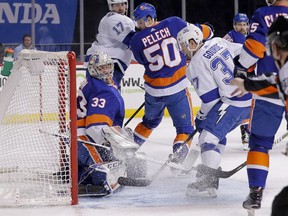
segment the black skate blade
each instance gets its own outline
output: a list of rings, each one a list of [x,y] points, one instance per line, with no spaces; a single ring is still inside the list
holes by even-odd
[[[129,186],[144,187],[149,185],[153,182],[151,180],[147,179],[142,179],[138,178],[140,179],[125,177],[119,177],[118,180],[118,182],[120,185]]]

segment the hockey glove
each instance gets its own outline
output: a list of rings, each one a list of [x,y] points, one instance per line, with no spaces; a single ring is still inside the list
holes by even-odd
[[[255,76],[255,70],[254,72],[255,66],[255,65],[250,66],[252,67],[246,68],[243,66],[242,65],[239,61],[239,55],[237,56],[233,59],[235,67],[234,70],[234,75],[235,79],[237,77],[244,79],[248,77],[252,77]]]
[[[196,114],[195,124],[196,128],[197,129],[199,133],[201,133],[203,129],[203,125],[204,121],[206,118],[206,117],[201,111],[197,111],[199,112]]]

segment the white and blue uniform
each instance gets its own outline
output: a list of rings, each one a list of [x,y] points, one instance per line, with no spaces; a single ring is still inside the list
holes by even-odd
[[[234,78],[233,70],[234,66],[233,59],[240,51],[242,46],[239,44],[233,43],[221,38],[213,38],[210,40],[205,42],[199,50],[193,56],[187,70],[187,77],[195,88],[196,92],[202,101],[200,110],[201,114],[201,117],[206,118],[201,124],[201,129],[203,129],[199,138],[199,143],[201,146],[201,155],[203,164],[213,168],[218,168],[226,142],[226,134],[242,123],[244,120],[249,118],[249,114],[252,95],[248,94],[242,97],[231,97],[231,93],[237,88],[230,85],[230,80]]]
[[[98,29],[98,33],[95,40],[92,45],[87,51],[85,59],[84,66],[87,66],[90,56],[95,53],[96,50],[100,50],[105,53],[106,53],[113,59],[114,63],[114,77],[118,85],[120,85],[120,82],[126,70],[130,64],[133,55],[131,50],[129,49],[131,37],[135,34],[135,25],[133,21],[128,17],[124,15],[119,14],[115,12],[108,12],[100,21]]]

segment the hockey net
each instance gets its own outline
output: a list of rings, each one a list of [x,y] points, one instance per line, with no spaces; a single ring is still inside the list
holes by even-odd
[[[76,61],[74,52],[53,52],[31,51],[22,51],[14,65],[11,74],[2,90],[0,96],[0,206],[51,205],[77,204],[78,200],[77,195],[77,145],[76,122]]]

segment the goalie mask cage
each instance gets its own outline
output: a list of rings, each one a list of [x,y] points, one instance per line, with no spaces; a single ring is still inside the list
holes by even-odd
[[[77,171],[77,159],[76,92],[76,61],[74,52],[48,52],[27,50],[23,50],[15,62],[10,76],[0,94],[0,206],[55,205],[78,204]]]

